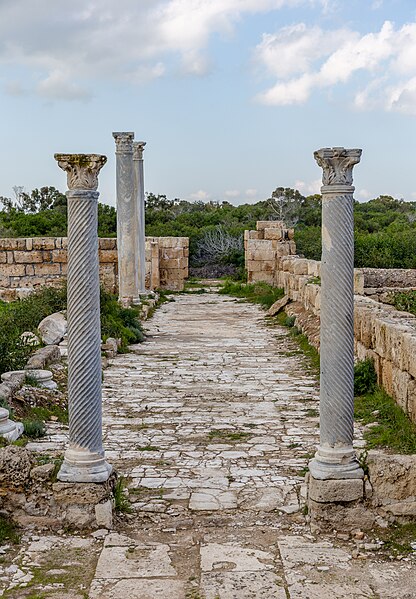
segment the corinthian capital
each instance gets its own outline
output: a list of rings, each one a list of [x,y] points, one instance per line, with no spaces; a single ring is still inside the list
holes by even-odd
[[[319,166],[323,168],[323,177],[322,182],[324,186],[337,185],[344,185],[351,186],[353,182],[352,170],[354,166],[360,162],[362,149],[346,149],[342,147],[335,147],[333,148],[323,148],[314,152],[315,159]]]
[[[143,160],[143,155],[144,149],[147,143],[143,141],[133,142],[133,160]]]
[[[98,175],[101,169],[107,161],[107,157],[103,155],[91,154],[55,154],[54,157],[57,161],[59,167],[67,173],[67,184],[69,190],[79,189],[96,191],[98,185]]]
[[[113,132],[112,134],[115,140],[116,146],[116,153],[133,153],[133,148],[134,132]]]

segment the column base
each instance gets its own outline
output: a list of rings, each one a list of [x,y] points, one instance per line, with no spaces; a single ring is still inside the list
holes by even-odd
[[[58,473],[57,477],[61,482],[101,483],[107,481],[113,469],[112,466],[105,461],[104,455],[93,453],[88,450],[79,448],[68,448],[65,453],[64,461]]]
[[[23,434],[24,430],[24,425],[19,422],[15,422],[9,419],[9,411],[5,408],[0,408],[0,436],[6,439],[7,441],[12,442],[16,440]]]
[[[314,457],[309,464],[309,470],[314,478],[320,480],[347,479],[364,479],[364,472],[358,461],[354,450],[352,446],[330,447],[332,446],[320,446]]]

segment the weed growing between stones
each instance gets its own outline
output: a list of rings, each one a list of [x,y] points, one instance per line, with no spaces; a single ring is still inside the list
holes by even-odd
[[[132,509],[128,497],[128,493],[126,485],[126,481],[124,477],[119,477],[115,485],[114,490],[114,508],[117,513],[131,513]]]
[[[291,336],[298,345],[301,352],[307,357],[312,373],[319,377],[320,367],[320,356],[318,351],[314,347],[310,345],[307,336],[302,333],[295,325],[295,316],[287,316],[283,310],[274,319],[277,323],[288,328]]]
[[[39,382],[36,377],[30,374],[26,374],[25,377],[24,384],[29,386],[38,388],[40,386]]]
[[[231,431],[227,429],[212,429],[208,434],[209,439],[212,440],[217,439],[221,439],[229,441],[237,441],[244,440],[251,436],[251,433],[243,431]]]
[[[23,420],[24,430],[24,436],[34,439],[44,437],[46,434],[46,428],[44,422],[40,420]]]
[[[14,522],[9,519],[6,519],[4,516],[0,516],[0,544],[8,543],[17,544],[20,542],[20,536],[17,531],[17,527]]]
[[[409,554],[414,553],[416,545],[416,522],[411,522],[413,523],[400,524],[392,526],[387,529],[378,531],[378,535],[384,543],[384,548],[391,551],[394,554]]]
[[[354,367],[354,394],[357,396],[363,395],[368,393],[372,393],[375,391],[377,384],[377,376],[374,367],[374,362],[370,359],[365,359],[367,360],[357,362],[357,363]]]
[[[407,454],[416,454],[416,426],[403,411],[385,391],[377,387],[374,392],[360,396],[355,398],[355,417],[364,424],[375,423],[372,427],[365,431],[364,436],[367,443],[367,448],[386,447],[398,453]]]
[[[236,297],[245,299],[250,302],[262,305],[264,308],[268,308],[276,301],[280,299],[284,296],[284,289],[274,287],[263,282],[249,284],[238,282],[234,282],[230,280],[226,280],[224,284],[219,291],[220,294],[227,294]]]

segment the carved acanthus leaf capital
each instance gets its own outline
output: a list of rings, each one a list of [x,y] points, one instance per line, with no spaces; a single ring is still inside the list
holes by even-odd
[[[129,153],[133,152],[133,148],[134,132],[113,132],[112,134],[115,140],[116,146],[116,153]]]
[[[353,182],[353,178],[352,173],[354,165],[358,164],[360,161],[362,149],[346,149],[342,147],[335,147],[333,148],[323,148],[314,152],[314,156],[317,163],[323,170],[323,177],[322,181],[324,186],[333,185],[346,185],[351,186]]]
[[[59,167],[67,173],[67,184],[69,190],[79,189],[96,191],[98,186],[98,175],[101,169],[107,161],[107,157],[103,155],[91,154],[55,154],[54,157],[57,161]]]
[[[143,155],[144,149],[147,143],[143,141],[133,142],[133,160],[143,160]]]

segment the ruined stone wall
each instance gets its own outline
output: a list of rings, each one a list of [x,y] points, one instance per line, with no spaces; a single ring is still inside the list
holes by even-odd
[[[248,275],[248,282],[251,283],[263,281],[270,284],[274,284],[276,271],[276,264],[277,258],[288,255],[296,254],[296,246],[294,240],[294,233],[293,229],[287,229],[282,221],[258,221],[256,224],[256,231],[244,231],[245,265]]]
[[[412,419],[416,423],[416,317],[408,313],[396,310],[393,306],[382,303],[368,296],[377,288],[387,293],[389,289],[394,291],[412,288],[416,279],[416,271],[410,270],[389,271],[384,269],[354,269],[355,304],[354,319],[355,349],[357,358],[361,360],[368,358],[373,359],[379,383],[395,400]],[[296,324],[308,337],[312,345],[319,349],[319,331],[321,292],[320,281],[320,262],[299,257],[291,247],[291,254],[281,255],[285,251],[274,248],[274,259],[269,247],[264,254],[260,251],[255,252],[259,242],[246,235],[246,247],[247,265],[251,266],[251,256],[256,255],[258,264],[252,272],[250,281],[263,280],[275,286],[283,288],[290,301],[286,308],[287,315],[296,316]],[[256,279],[257,273],[267,272],[267,278]],[[261,270],[262,256],[267,270]]]
[[[67,276],[67,237],[45,237],[43,238],[0,238],[0,298],[13,299],[25,293],[26,290],[46,285],[53,285]],[[158,287],[175,290],[182,290],[188,273],[189,239],[182,237],[174,237],[158,238],[146,238],[148,250],[146,254],[147,286],[152,289]],[[117,240],[113,238],[99,238],[99,266],[101,283],[110,292],[117,293],[118,281]]]

